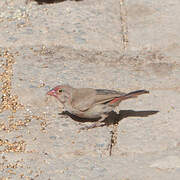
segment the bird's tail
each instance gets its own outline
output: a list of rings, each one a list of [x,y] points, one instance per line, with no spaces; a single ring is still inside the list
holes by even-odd
[[[136,90],[138,91],[134,91],[121,96],[113,99],[113,100],[109,102],[109,104],[113,104],[111,105],[118,103],[118,105],[121,101],[131,98],[135,98],[139,96],[140,95],[149,93],[149,91],[145,90]]]
[[[142,94],[146,94],[150,92],[146,90],[136,90],[138,91],[134,91],[124,95],[125,98],[135,98],[140,95]]]

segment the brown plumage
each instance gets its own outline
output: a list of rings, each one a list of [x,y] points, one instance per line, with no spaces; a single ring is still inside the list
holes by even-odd
[[[47,93],[48,95],[56,97],[63,105],[65,109],[66,110],[72,114],[82,118],[101,118],[98,123],[101,123],[116,106],[118,106],[121,101],[131,98],[135,98],[140,95],[143,94],[149,93],[149,91],[143,90],[134,91],[129,93],[125,93],[117,91],[111,90],[102,89],[84,88],[74,88],[68,85],[59,85],[54,88]],[[97,122],[96,125],[90,126],[92,127],[97,126]]]

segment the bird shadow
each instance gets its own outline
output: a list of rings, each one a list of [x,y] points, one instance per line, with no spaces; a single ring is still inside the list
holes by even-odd
[[[104,126],[108,126],[113,124],[117,124],[122,120],[128,117],[147,117],[154,114],[158,113],[159,111],[154,110],[142,111],[126,110],[120,110],[119,113],[113,112],[115,111],[110,112],[108,117],[103,121],[105,123],[100,125],[101,127]],[[81,123],[90,122],[95,122],[99,120],[101,118],[97,118],[91,119],[81,118],[72,114],[67,111],[63,111],[62,113],[59,113],[59,115],[63,115],[71,117],[72,119],[78,122],[83,122]]]
[[[66,1],[68,0],[33,0],[36,1],[39,5],[46,4],[59,3]],[[79,1],[83,1],[81,0],[73,0],[78,2]]]
[[[143,111],[125,110],[120,110],[119,113],[113,112],[115,111],[110,112],[108,117],[104,120],[104,123],[103,123],[98,126],[92,126],[92,128],[96,127],[99,127],[113,125],[113,127],[117,127],[118,123],[122,120],[128,117],[146,117],[157,113],[160,111],[154,110]],[[73,120],[84,123],[87,122],[95,122],[99,120],[101,118],[91,119],[81,118],[76,116],[72,114],[67,111],[63,111],[62,113],[58,113],[61,115],[70,116]],[[112,128],[114,129],[110,131],[111,135],[110,142],[108,146],[109,152],[109,156],[113,155],[112,154],[113,148],[116,144],[117,142],[117,129],[115,128],[116,129]],[[83,129],[87,129],[86,127],[85,128],[81,128],[83,131]],[[91,128],[87,128],[89,129],[91,129]]]

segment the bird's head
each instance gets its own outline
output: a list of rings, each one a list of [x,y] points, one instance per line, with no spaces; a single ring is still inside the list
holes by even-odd
[[[46,93],[48,94],[47,95],[53,96],[58,99],[61,103],[65,103],[66,101],[71,99],[73,91],[73,88],[67,85],[59,85],[55,87]]]

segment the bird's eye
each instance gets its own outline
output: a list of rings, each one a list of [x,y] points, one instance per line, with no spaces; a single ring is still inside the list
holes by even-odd
[[[62,91],[62,89],[59,89],[59,93],[63,92]]]

